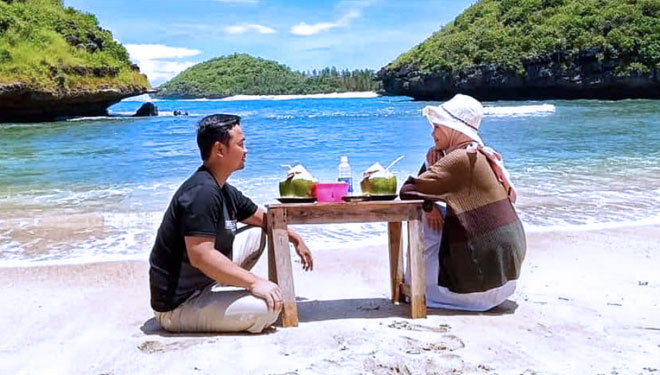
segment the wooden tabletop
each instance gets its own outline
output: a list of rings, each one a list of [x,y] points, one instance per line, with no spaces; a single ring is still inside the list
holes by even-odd
[[[355,223],[360,222],[389,222],[419,219],[420,215],[420,205],[424,202],[420,200],[409,200],[403,201],[394,200],[390,201],[341,202],[290,203],[284,204],[267,204],[267,210],[284,210],[286,214],[286,223],[291,224]]]

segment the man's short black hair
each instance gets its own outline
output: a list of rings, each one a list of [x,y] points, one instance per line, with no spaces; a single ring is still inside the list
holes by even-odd
[[[197,133],[197,142],[200,152],[202,160],[207,160],[210,156],[213,145],[218,141],[227,144],[231,136],[230,131],[235,126],[240,124],[241,119],[238,115],[224,114],[213,114],[205,117],[199,121]]]

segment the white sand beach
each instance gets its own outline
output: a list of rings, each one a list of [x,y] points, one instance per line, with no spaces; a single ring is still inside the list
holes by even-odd
[[[316,270],[304,274],[295,263],[295,282],[301,324],[296,328],[275,328],[261,335],[239,334],[206,335],[170,334],[160,330],[150,310],[146,262],[126,262],[0,269],[0,294],[3,300],[0,312],[0,374],[380,374],[660,374],[660,226],[651,226],[584,232],[540,233],[528,235],[528,251],[517,293],[503,305],[488,313],[462,313],[430,309],[428,319],[409,320],[407,305],[392,305],[389,301],[388,267],[386,249],[368,246],[349,250],[314,249]],[[265,257],[255,271],[267,275]]]

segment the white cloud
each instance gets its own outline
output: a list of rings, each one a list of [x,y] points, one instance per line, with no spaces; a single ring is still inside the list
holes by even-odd
[[[295,35],[306,36],[314,35],[335,28],[348,26],[352,20],[361,17],[361,10],[374,2],[374,0],[366,0],[352,3],[352,8],[345,13],[335,22],[328,22],[313,24],[310,25],[303,22],[291,27],[290,32]]]
[[[195,62],[186,61],[182,62],[173,62],[154,60],[149,60],[140,65],[142,71],[146,73],[151,83],[155,86],[157,86],[171,79],[184,70],[196,64]]]
[[[339,19],[338,24],[341,26],[348,26],[349,22],[354,19],[359,18],[361,15],[360,11],[356,9],[352,9],[354,10],[350,10]]]
[[[150,59],[179,58],[198,55],[201,51],[193,49],[173,47],[157,44],[126,44],[125,46],[132,58],[136,60]]]
[[[240,34],[245,33],[250,31],[254,31],[261,34],[271,34],[277,32],[273,29],[262,25],[254,24],[243,24],[237,25],[229,26],[225,28],[226,32],[230,34]]]
[[[156,44],[126,44],[125,46],[130,55],[131,59],[140,66],[141,71],[146,74],[150,81],[154,85],[158,85],[172,78],[185,69],[197,63],[190,61],[175,61],[187,57],[196,56],[202,52],[195,49],[173,47]]]
[[[290,32],[295,35],[307,36],[317,34],[323,31],[326,31],[336,27],[341,26],[337,23],[320,23],[312,25],[309,25],[304,22],[299,23],[299,24],[292,27]]]

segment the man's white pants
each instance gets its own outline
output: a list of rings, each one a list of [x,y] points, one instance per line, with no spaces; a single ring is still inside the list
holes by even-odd
[[[165,330],[173,332],[235,332],[246,331],[257,334],[277,321],[280,311],[269,311],[265,301],[254,296],[243,288],[229,287],[214,283],[194,294],[190,298],[173,310],[166,312],[155,312],[156,319]],[[250,270],[257,262],[262,253],[265,246],[265,234],[261,228],[250,228],[237,234],[234,241],[233,250],[233,262],[245,269]]]

